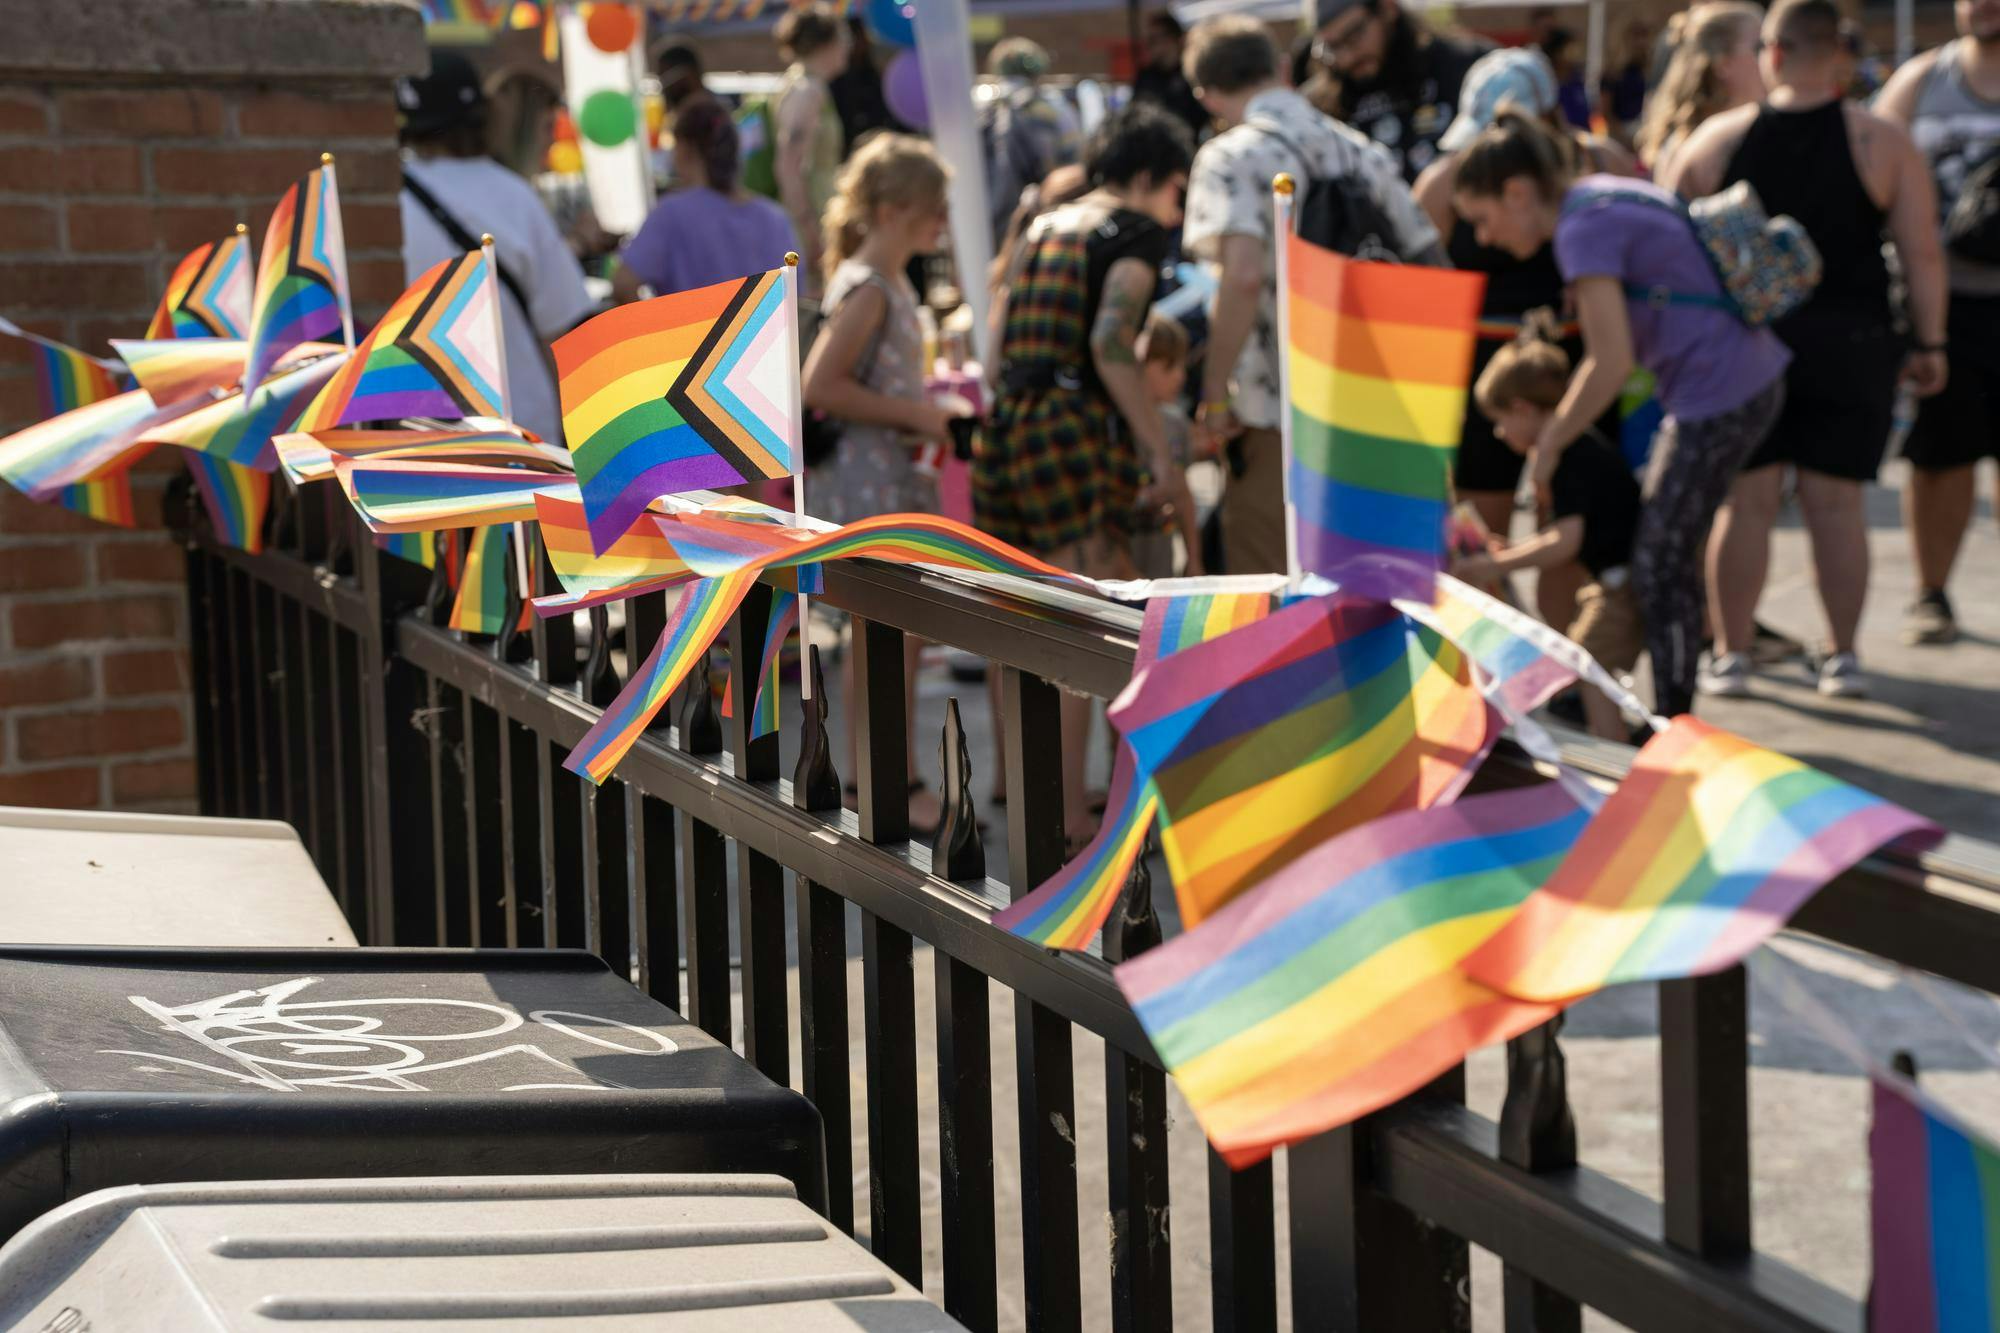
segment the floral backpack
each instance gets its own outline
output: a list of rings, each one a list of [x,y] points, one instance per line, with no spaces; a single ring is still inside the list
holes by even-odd
[[[1566,215],[1605,200],[1618,199],[1669,209],[1686,219],[1715,270],[1723,290],[1721,294],[1682,292],[1639,284],[1626,284],[1626,296],[1657,305],[1698,305],[1725,309],[1752,327],[1768,324],[1803,306],[1821,279],[1824,262],[1803,225],[1789,216],[1769,217],[1755,189],[1745,180],[1687,206],[1678,200],[1667,202],[1648,192],[1595,186],[1572,191],[1562,207]]]

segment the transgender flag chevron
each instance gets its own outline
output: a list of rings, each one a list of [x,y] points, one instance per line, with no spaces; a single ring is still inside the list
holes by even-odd
[[[195,248],[177,266],[145,335],[148,340],[187,338],[244,339],[248,334],[252,296],[252,280],[247,238],[240,233]]]
[[[1621,982],[1701,975],[1725,969],[1756,949],[1826,882],[1877,848],[1903,835],[1939,836],[1931,822],[1838,779],[1684,715],[1642,748],[1628,775],[1598,812],[1557,874],[1466,964],[1469,974],[1524,1000],[1566,1000]]]
[[[593,543],[600,553],[640,520],[648,506],[661,496],[789,475],[797,470],[798,397],[792,355],[794,319],[781,270],[625,305],[590,320],[555,343],[567,442],[573,453]]]
[[[702,579],[688,585],[654,649],[566,760],[564,767],[601,785],[715,639],[755,582],[757,574],[748,570],[713,579]]]
[[[259,383],[285,352],[298,344],[343,333],[349,297],[345,251],[334,172],[330,162],[308,173],[281,197],[267,229],[254,289],[244,384]]]
[[[1873,1121],[1869,1141],[1872,1171],[1871,1222],[1874,1262],[1867,1325],[1873,1333],[2000,1333],[2000,1148],[1967,1130],[1916,1088],[1878,1076],[1873,1085]]]
[[[474,251],[440,262],[404,292],[307,409],[296,429],[312,433],[355,422],[424,417],[450,419],[501,415],[503,363],[494,308],[496,283],[484,252]]]
[[[1429,570],[1443,569],[1452,468],[1463,424],[1484,275],[1429,268],[1353,261],[1294,236],[1288,239],[1287,329],[1292,461],[1290,491],[1297,510],[1298,555],[1302,569],[1327,574],[1356,554],[1388,554],[1404,557]],[[1416,587],[1405,594],[1428,600],[1428,588]]]
[[[1559,787],[1546,783],[1377,819],[1322,843],[1191,931],[1116,968],[1116,979],[1214,1146],[1234,1168],[1254,1163],[1279,1146],[1351,1121],[1416,1090],[1480,1046],[1517,1035],[1552,1016],[1557,1006],[1514,1001],[1461,974],[1457,962],[1502,923],[1558,863],[1584,825],[1584,814]]]

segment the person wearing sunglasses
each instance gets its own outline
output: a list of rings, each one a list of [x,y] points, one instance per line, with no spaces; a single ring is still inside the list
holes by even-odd
[[[1396,156],[1406,181],[1411,183],[1438,155],[1437,141],[1454,117],[1466,73],[1491,44],[1435,32],[1392,0],[1317,0],[1314,52],[1324,86],[1316,103]]]

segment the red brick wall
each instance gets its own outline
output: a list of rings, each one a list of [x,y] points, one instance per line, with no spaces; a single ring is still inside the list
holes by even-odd
[[[168,272],[186,251],[246,221],[258,243],[277,195],[329,150],[336,154],[357,320],[364,329],[402,288],[392,78],[423,57],[415,15],[344,0],[288,0],[289,14],[264,27],[253,8],[202,5],[194,0],[146,0],[154,41],[113,42],[109,22],[86,50],[127,68],[77,68],[73,43],[44,64],[20,53],[16,70],[0,69],[0,316],[103,356],[109,337],[141,337]],[[195,798],[182,556],[160,525],[162,491],[181,466],[171,447],[142,464],[134,487],[140,526],[124,531],[34,503],[0,482],[0,803],[189,811]],[[191,60],[215,62],[214,35],[201,24],[219,10],[243,27],[239,70],[194,68],[175,58],[176,27],[161,10],[191,10],[185,41],[208,47]],[[40,415],[23,346],[0,337],[0,435]],[[349,22],[366,24],[376,39],[355,40],[370,68],[340,68],[341,33]],[[13,11],[31,0],[0,0],[0,28],[15,36],[34,30]],[[285,75],[264,79],[251,72],[267,59]],[[402,40],[380,40],[385,18]],[[286,44],[334,49],[290,53]]]

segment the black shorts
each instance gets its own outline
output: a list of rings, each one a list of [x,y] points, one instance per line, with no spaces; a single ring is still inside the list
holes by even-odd
[[[1973,464],[1985,457],[2000,458],[2000,297],[1970,297],[1952,294],[1948,316],[1948,381],[1944,392],[1919,402],[1916,421],[1902,452],[1912,465],[1927,470],[1946,470]]]
[[[1828,476],[1864,482],[1875,480],[1890,437],[1897,383],[1906,346],[1904,339],[1890,328],[1888,310],[1858,312],[1814,307],[1778,328],[1791,353],[1783,412],[1771,432],[1744,465],[1744,472],[1782,463]]]

